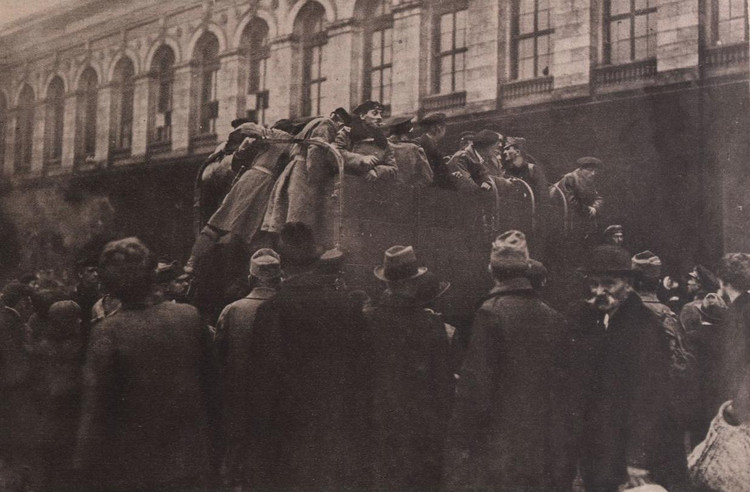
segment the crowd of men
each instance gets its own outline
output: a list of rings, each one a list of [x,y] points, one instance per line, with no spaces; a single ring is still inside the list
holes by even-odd
[[[421,123],[426,132],[414,142],[409,137],[411,118],[392,118],[389,139],[380,131],[382,106],[369,101],[354,110],[308,121],[297,132],[289,121],[267,128],[244,121],[208,162],[235,164],[234,183],[207,221],[185,268],[169,258],[157,258],[141,240],[132,237],[109,242],[98,255],[77,264],[77,285],[71,290],[45,272],[14,279],[2,289],[0,316],[0,490],[378,489],[387,490],[450,489],[615,491],[655,483],[671,491],[702,489],[690,476],[687,455],[704,440],[713,419],[738,427],[750,426],[750,254],[725,254],[714,273],[699,264],[682,279],[663,277],[661,259],[649,250],[630,255],[621,225],[606,227],[601,243],[588,249],[580,269],[583,282],[578,301],[556,310],[541,299],[549,274],[543,264],[530,257],[525,233],[512,229],[495,237],[487,263],[495,286],[480,300],[471,327],[453,327],[431,308],[450,287],[439,271],[428,270],[410,244],[389,247],[372,273],[383,285],[378,296],[348,288],[342,272],[345,254],[317,238],[322,199],[335,187],[335,162],[324,146],[267,143],[296,136],[336,145],[343,157],[345,169],[367,180],[393,179],[409,185],[491,190],[492,176],[525,180],[537,196],[551,197],[543,170],[527,159],[522,141],[487,130],[466,136],[459,152],[445,161],[436,146],[445,131],[445,116],[433,115]],[[189,289],[194,269],[228,233],[240,236],[249,251],[247,292],[235,295],[215,319],[193,307]],[[597,217],[603,202],[591,183],[601,161],[583,157],[577,170],[553,185],[581,216]],[[261,230],[273,236],[269,245],[253,248]],[[469,329],[464,345],[456,330]]]

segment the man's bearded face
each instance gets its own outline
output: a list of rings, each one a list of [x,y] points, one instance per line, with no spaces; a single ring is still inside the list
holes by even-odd
[[[598,310],[606,313],[611,312],[622,304],[628,297],[632,289],[631,283],[629,279],[621,276],[603,275],[593,275],[589,277],[589,288],[592,297],[588,300]]]

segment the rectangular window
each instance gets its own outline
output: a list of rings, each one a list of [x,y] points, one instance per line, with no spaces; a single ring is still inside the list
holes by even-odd
[[[465,66],[467,47],[467,9],[441,14],[437,28],[437,47],[436,72],[434,92],[440,94],[446,94],[465,90]]]
[[[117,143],[117,149],[130,149],[131,145],[133,113],[133,107],[134,87],[130,83],[122,87],[122,94],[120,106],[120,124]]]
[[[551,9],[550,0],[518,0],[514,3],[512,31],[513,35],[512,67],[511,79],[522,80],[551,75],[552,37],[554,30],[551,23]]]
[[[392,75],[392,65],[393,45],[392,40],[393,30],[390,26],[382,29],[372,32],[370,42],[370,94],[365,98],[379,100],[384,106],[389,106],[391,101]]]
[[[325,55],[326,57],[325,43],[319,43],[305,47],[304,80],[305,84],[303,102],[303,116],[319,115],[324,106],[323,87],[326,80],[322,72],[322,68],[325,64]]]
[[[657,10],[654,0],[611,0],[605,4],[605,62],[609,64],[623,64],[645,59],[654,58],[656,54],[656,32]]]
[[[217,87],[217,79],[218,69],[205,70],[202,74],[202,78],[200,100],[200,114],[198,134],[211,134],[215,133],[215,125],[218,114]]]
[[[711,10],[710,14],[711,22],[711,41],[713,45],[729,45],[743,42],[748,39],[746,2],[742,0],[711,0]]]

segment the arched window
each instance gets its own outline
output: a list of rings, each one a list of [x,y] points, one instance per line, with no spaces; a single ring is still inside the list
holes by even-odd
[[[94,69],[88,66],[81,75],[78,85],[78,91],[76,115],[77,122],[76,151],[75,161],[80,163],[87,158],[91,159],[95,156],[97,132],[98,90],[98,78]]]
[[[294,33],[300,41],[302,52],[302,116],[319,115],[324,104],[323,87],[326,80],[322,68],[325,64],[326,56],[325,46],[327,42],[327,34],[324,28],[325,10],[319,3],[310,1],[303,6],[295,20]]]
[[[5,156],[5,138],[6,132],[5,132],[7,117],[7,102],[5,98],[4,94],[0,93],[0,171],[1,173],[4,166]]]
[[[120,156],[129,155],[132,139],[133,108],[134,88],[134,69],[132,61],[128,57],[123,57],[116,65],[113,81],[113,104],[114,130],[111,137],[111,142],[114,157]]]
[[[15,171],[19,173],[27,172],[31,170],[33,140],[34,121],[35,113],[35,96],[32,88],[28,84],[23,87],[18,100],[15,145]]]
[[[381,102],[385,107],[385,113],[389,112],[391,99],[392,81],[393,27],[393,21],[388,0],[360,0],[357,6],[357,16],[363,31],[363,69],[362,100],[372,99]]]
[[[50,166],[55,166],[60,164],[62,155],[64,110],[65,101],[64,86],[62,79],[56,76],[50,83],[47,90],[45,121],[45,165]]]
[[[166,144],[171,141],[172,131],[171,119],[172,111],[174,68],[175,55],[173,51],[169,46],[164,45],[157,50],[152,63],[151,70],[153,75],[152,86],[152,105],[154,118],[151,135],[151,144]]]
[[[246,50],[248,63],[247,70],[247,117],[260,123],[265,123],[265,111],[268,107],[268,99],[269,95],[266,83],[267,69],[267,62],[270,55],[268,43],[269,31],[267,23],[261,19],[255,17],[247,26],[243,32],[241,43],[242,48]]]
[[[198,82],[197,121],[196,135],[201,136],[215,135],[216,129],[216,120],[218,116],[217,83],[217,76],[220,64],[218,56],[219,44],[215,35],[207,31],[200,38],[195,48],[194,57],[196,70],[194,74]]]

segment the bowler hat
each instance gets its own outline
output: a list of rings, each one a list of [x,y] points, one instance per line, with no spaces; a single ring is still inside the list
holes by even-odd
[[[661,275],[662,262],[659,257],[652,252],[647,250],[634,255],[631,260],[631,269],[643,277],[649,279],[658,279]]]
[[[727,306],[723,299],[718,295],[714,293],[709,293],[703,299],[698,307],[699,312],[709,321],[721,321],[725,313]]]
[[[498,236],[492,244],[492,249],[490,259],[490,265],[493,270],[514,271],[523,272],[527,271],[529,264],[529,256],[526,238],[524,233],[517,230],[510,230]]]
[[[704,291],[712,292],[718,290],[719,286],[718,280],[712,272],[702,265],[696,265],[694,269],[688,275],[699,282]]]
[[[301,266],[309,265],[316,262],[323,252],[323,248],[316,244],[311,228],[307,224],[300,222],[285,223],[280,232],[277,250],[281,258],[282,264]]]
[[[495,132],[485,129],[475,134],[472,140],[476,146],[488,146],[496,144],[500,140],[499,135]]]
[[[381,280],[385,281],[396,282],[417,277],[422,275],[427,272],[427,268],[418,266],[415,252],[412,246],[395,245],[385,250],[383,264],[374,269],[374,275]]]
[[[449,289],[450,283],[446,281],[441,281],[433,272],[427,271],[423,274],[403,281],[389,283],[389,287],[390,299],[394,304],[419,306],[424,305],[439,297]]]
[[[440,112],[436,113],[432,113],[426,116],[419,122],[420,126],[424,128],[433,126],[438,125],[442,125],[446,124],[447,117],[445,113]]]
[[[595,157],[588,156],[577,159],[576,163],[577,163],[578,167],[583,168],[601,168],[603,164],[601,160]]]
[[[591,275],[600,274],[611,275],[634,276],[631,263],[631,257],[627,250],[619,246],[611,245],[600,245],[595,248],[589,258],[589,265],[581,270],[584,274]]]
[[[268,248],[261,248],[252,255],[250,262],[250,275],[257,278],[264,279],[269,279],[281,277],[280,257],[278,253],[272,249]]]
[[[367,100],[354,108],[352,112],[360,116],[364,115],[372,110],[377,109],[382,111],[384,108],[380,102],[371,100]]]

